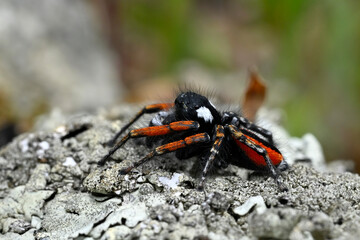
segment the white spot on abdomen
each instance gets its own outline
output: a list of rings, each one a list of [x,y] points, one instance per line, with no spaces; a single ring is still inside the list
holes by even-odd
[[[203,106],[204,107],[201,107],[196,110],[197,114],[197,115],[199,118],[203,118],[205,122],[212,122],[213,118],[213,117],[209,109]]]

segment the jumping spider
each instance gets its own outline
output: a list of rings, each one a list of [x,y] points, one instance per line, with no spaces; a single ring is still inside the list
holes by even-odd
[[[268,171],[275,180],[281,191],[287,190],[287,188],[280,178],[280,172],[287,168],[287,164],[279,150],[275,147],[271,132],[254,124],[239,114],[230,111],[220,112],[206,97],[190,91],[180,93],[177,97],[174,103],[164,103],[148,105],[138,112],[136,116],[117,133],[109,143],[113,148],[97,163],[102,166],[112,154],[126,143],[131,138],[147,137],[146,142],[149,147],[155,142],[160,141],[162,145],[157,147],[144,157],[130,166],[120,170],[119,174],[127,174],[133,169],[146,162],[156,156],[176,151],[175,155],[179,159],[186,159],[195,156],[199,157],[201,161],[204,165],[200,182],[199,188],[203,188],[205,178],[209,170],[213,167],[226,168],[230,163],[239,167],[260,171]],[[148,127],[131,130],[126,136],[116,143],[117,138],[137,120],[144,114],[157,113],[151,121]]]

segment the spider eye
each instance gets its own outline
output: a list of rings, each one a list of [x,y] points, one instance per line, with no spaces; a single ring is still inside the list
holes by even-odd
[[[231,122],[232,125],[238,126],[240,122],[239,119],[240,118],[234,117],[233,118]]]
[[[243,117],[241,117],[240,116],[239,121],[241,121],[242,124],[247,124],[250,122],[248,120]]]

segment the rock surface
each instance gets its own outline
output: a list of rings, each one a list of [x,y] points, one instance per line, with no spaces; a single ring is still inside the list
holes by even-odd
[[[124,176],[118,174],[118,170],[143,156],[148,150],[141,140],[130,141],[113,155],[113,160],[108,162],[104,167],[98,167],[96,163],[109,150],[103,144],[113,136],[130,116],[137,111],[138,107],[124,106],[113,111],[94,115],[80,114],[65,118],[65,122],[52,131],[38,130],[32,133],[23,134],[0,151],[0,239],[176,239],[356,239],[360,234],[360,176],[345,172],[329,172],[324,162],[318,161],[314,165],[311,155],[322,161],[321,147],[315,138],[307,136],[301,139],[289,140],[287,134],[282,134],[289,145],[281,147],[295,150],[289,153],[293,158],[291,169],[282,174],[284,181],[289,187],[289,192],[280,192],[271,177],[230,166],[224,170],[215,171],[207,180],[204,191],[198,191],[196,187],[199,179],[198,163],[195,158],[180,162],[171,154],[159,157]],[[272,130],[275,136],[283,130],[272,121]],[[298,162],[293,152],[304,155],[309,160]],[[50,125],[43,119],[44,126]],[[113,121],[109,120],[115,118],[121,119]]]
[[[96,14],[88,1],[81,0],[77,1],[67,0],[1,0],[0,5],[0,92],[10,110],[2,113],[6,116],[10,114],[18,121],[43,112],[50,108],[57,107],[71,111],[76,111],[84,109],[92,109],[112,104],[122,96],[121,87],[118,71],[114,57],[96,18]]]

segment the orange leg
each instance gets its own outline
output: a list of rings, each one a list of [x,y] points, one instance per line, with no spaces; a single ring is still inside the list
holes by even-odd
[[[143,158],[140,160],[136,162],[131,166],[120,170],[119,173],[122,174],[126,174],[130,172],[133,169],[139,166],[153,158],[153,157],[161,155],[178,150],[179,149],[185,148],[189,146],[201,143],[205,143],[210,141],[210,136],[206,133],[201,133],[187,137],[183,140],[181,140],[162,145],[156,148]]]
[[[176,132],[180,132],[190,130],[197,130],[200,126],[198,122],[192,121],[180,121],[176,122],[173,122],[168,125],[154,126],[137,129],[135,129],[131,131],[124,137],[110,150],[108,154],[103,157],[98,163],[98,165],[104,165],[104,164],[109,157],[118,149],[122,146],[131,138],[147,137],[154,136],[158,136],[170,134]]]
[[[165,110],[165,111],[170,109],[170,108],[174,107],[174,103],[161,103],[157,104],[153,104],[145,106],[142,110],[139,111],[131,121],[124,126],[122,128],[107,144],[112,147],[115,143],[117,139],[121,134],[144,114],[153,113],[159,112]]]

